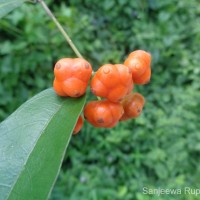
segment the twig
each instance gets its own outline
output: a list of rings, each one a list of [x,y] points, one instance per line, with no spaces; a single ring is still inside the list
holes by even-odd
[[[43,8],[50,17],[54,22],[64,37],[70,46],[73,49],[74,53],[78,56],[76,57],[82,58],[83,58],[83,57],[78,50],[72,41],[69,36],[58,21],[53,14],[46,4],[43,0],[37,0],[42,6]]]

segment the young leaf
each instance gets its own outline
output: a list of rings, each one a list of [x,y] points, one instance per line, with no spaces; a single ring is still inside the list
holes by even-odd
[[[25,0],[0,0],[0,18],[1,18],[14,9],[22,4]]]
[[[16,110],[13,114],[0,124],[0,200],[10,199],[8,200],[16,199],[24,200],[47,199],[48,195],[49,195],[59,171],[63,157],[71,136],[71,134],[85,102],[85,96],[78,98],[62,98],[57,96],[52,89],[47,89],[29,100]]]

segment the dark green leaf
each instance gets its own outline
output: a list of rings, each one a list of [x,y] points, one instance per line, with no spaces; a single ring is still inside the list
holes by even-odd
[[[85,102],[85,97],[78,98],[74,99],[70,98],[61,98],[56,95],[52,89],[47,89],[34,97],[25,103],[20,107],[13,114],[0,124],[0,200],[9,199],[21,200],[42,199],[47,199],[58,173],[65,151],[70,139],[73,128]]]
[[[22,4],[25,0],[0,0],[0,18],[1,18],[14,9]]]

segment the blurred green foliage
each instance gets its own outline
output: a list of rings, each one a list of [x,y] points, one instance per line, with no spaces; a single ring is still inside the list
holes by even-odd
[[[165,195],[158,196],[144,195],[142,191],[143,187],[154,188],[183,188],[187,186],[193,188],[200,188],[199,182],[200,174],[200,122],[199,118],[200,106],[200,58],[199,54],[200,38],[200,2],[196,0],[167,0],[140,0],[135,1],[125,0],[82,0],[55,1],[49,0],[49,5],[76,45],[85,58],[90,61],[95,69],[105,63],[122,63],[128,54],[135,49],[143,49],[151,52],[153,57],[152,70],[153,74],[150,84],[145,86],[135,86],[135,90],[143,94],[147,100],[143,114],[137,119],[122,123],[112,129],[97,129],[86,123],[80,134],[72,138],[65,160],[51,196],[51,200],[77,199],[86,200],[148,200],[152,198],[162,200],[198,200],[198,196],[186,194],[169,196]],[[25,4],[18,9],[8,15],[0,21],[0,119],[3,120],[23,102],[38,92],[52,85],[53,75],[53,65],[59,58],[75,56],[72,51],[54,25],[39,5]]]

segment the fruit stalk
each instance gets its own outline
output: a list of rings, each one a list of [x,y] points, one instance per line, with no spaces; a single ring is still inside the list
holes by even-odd
[[[74,52],[77,56],[77,57],[82,58],[83,58],[83,57],[78,50],[72,41],[69,36],[58,21],[53,14],[46,4],[43,0],[37,0],[42,6],[43,8],[53,21],[56,25],[59,30],[62,34],[66,40],[67,42],[70,46]]]

